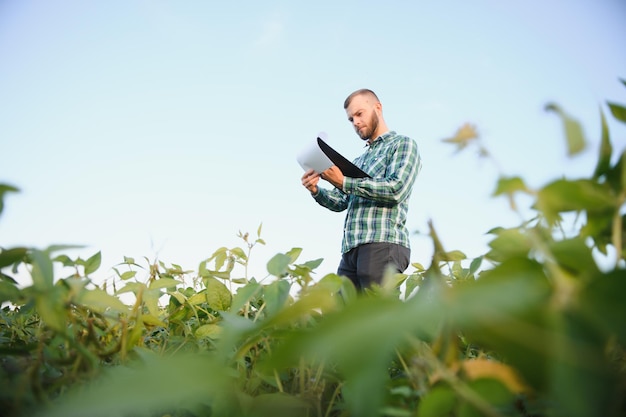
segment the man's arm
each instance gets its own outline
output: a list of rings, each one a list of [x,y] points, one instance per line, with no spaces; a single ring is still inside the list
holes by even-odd
[[[385,203],[396,203],[403,200],[410,194],[421,165],[421,160],[416,142],[406,136],[398,145],[391,156],[385,177],[383,178],[356,178],[344,177],[343,188],[345,193],[354,195]]]
[[[340,170],[334,166],[328,170],[321,174],[319,174],[312,170],[307,171],[302,177],[302,185],[310,191],[314,199],[321,205],[333,211],[339,212],[345,210],[347,207],[348,196],[336,187],[331,190],[322,189],[318,185],[320,177],[330,182],[325,174],[334,169],[335,168],[342,175]]]

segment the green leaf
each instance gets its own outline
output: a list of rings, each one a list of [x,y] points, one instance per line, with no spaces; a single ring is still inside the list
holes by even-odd
[[[290,263],[295,263],[295,262],[299,257],[302,251],[302,248],[292,248],[291,250],[286,253],[286,255],[290,257]]]
[[[620,179],[620,183],[619,183],[621,187],[620,190],[622,192],[626,191],[626,150],[624,150],[621,155],[617,165],[616,166],[616,170],[621,173]]]
[[[157,289],[175,287],[181,284],[181,282],[175,279],[171,278],[161,278],[159,279],[153,280],[149,285],[150,290],[151,289]]]
[[[158,318],[160,313],[159,303],[159,299],[162,294],[159,290],[151,289],[146,289],[142,294],[142,299],[145,306],[150,314]]]
[[[103,313],[107,311],[112,311],[118,313],[129,313],[129,307],[123,303],[120,299],[107,293],[106,291],[97,288],[90,290],[83,290],[77,298],[76,302],[83,305],[96,312]]]
[[[230,310],[234,312],[238,312],[247,303],[251,301],[258,296],[262,292],[263,288],[261,285],[255,282],[250,282],[244,286],[239,288],[233,298]]]
[[[324,259],[323,258],[319,258],[319,259],[308,261],[303,264],[303,265],[311,270],[311,271],[316,269],[322,263]]]
[[[36,249],[31,251],[30,255],[33,268],[31,273],[35,289],[44,293],[52,288],[54,279],[53,274],[53,265],[51,260],[47,253]]]
[[[137,272],[138,271],[124,271],[120,276],[121,279],[123,280],[127,280],[135,277]]]
[[[607,102],[613,116],[618,120],[622,122],[626,123],[626,107],[623,107],[625,106],[610,102]]]
[[[524,192],[528,194],[529,190],[523,180],[519,177],[499,177],[496,188],[492,195],[497,196],[505,194],[506,195],[511,195],[517,192]]]
[[[141,291],[147,290],[147,286],[143,283],[137,282],[129,282],[123,287],[119,290],[116,291],[116,294],[121,294],[125,293],[132,292],[136,295]]]
[[[0,183],[0,214],[2,213],[4,206],[4,195],[9,192],[19,192],[19,189],[13,186],[6,184],[4,184]]]
[[[288,281],[282,280],[278,280],[264,287],[264,298],[266,302],[266,308],[268,316],[272,316],[280,311],[284,306],[289,297],[289,292],[291,287]]]
[[[57,255],[53,260],[53,262],[59,262],[65,267],[71,267],[77,264],[76,263],[76,262],[66,255]]]
[[[196,338],[200,339],[205,338],[218,339],[222,331],[222,327],[216,324],[204,324],[196,329],[194,334]]]
[[[604,112],[600,111],[601,121],[601,141],[598,156],[598,160],[593,174],[593,178],[596,179],[608,174],[610,170],[611,158],[613,150],[610,140],[609,130]]]
[[[238,258],[239,259],[245,261],[248,259],[246,254],[243,249],[239,247],[234,247],[236,248],[231,249],[231,254]]]
[[[427,309],[428,303],[406,304],[396,299],[384,299],[376,297],[361,297],[346,305],[340,313],[328,315],[313,329],[290,332],[276,348],[267,366],[281,368],[298,365],[302,358],[312,361],[318,361],[337,364],[345,378],[343,394],[351,415],[360,416],[378,415],[378,411],[383,404],[384,399],[388,361],[400,341],[405,340],[407,332],[413,331],[424,323],[432,320],[431,314],[435,309]],[[312,311],[319,302],[333,302],[333,295],[311,293],[298,300],[292,305],[284,309],[267,324],[268,326],[284,319],[293,322],[306,311]],[[364,366],[363,358],[367,358],[367,366]]]
[[[616,372],[615,361],[606,357],[607,338],[600,334],[596,327],[592,325],[576,311],[569,310],[553,317],[554,333],[551,344],[552,348],[548,353],[551,359],[547,368],[552,377],[550,396],[559,407],[559,415],[575,417],[585,417],[593,415],[604,416],[614,415],[615,408],[618,403],[614,389],[619,380]],[[613,313],[619,315],[619,310]]]
[[[285,254],[279,253],[272,257],[267,264],[267,271],[272,275],[280,278],[286,276],[288,273],[288,268],[291,262],[291,257]]]
[[[606,184],[599,184],[591,180],[583,179],[572,181],[560,179],[551,183],[539,190],[537,197],[537,208],[542,211],[547,220],[552,224],[558,221],[559,214],[563,212],[580,211],[586,211],[591,213],[598,212],[611,212],[617,207],[618,201]]]
[[[66,329],[67,316],[65,306],[65,297],[66,293],[63,287],[59,286],[52,286],[44,292],[37,292],[35,296],[35,303],[37,312],[40,316],[44,323],[57,332],[64,333]]]
[[[131,363],[131,366],[117,366],[113,368],[104,368],[101,377],[90,382],[73,385],[71,389],[52,404],[30,415],[37,417],[97,417],[141,415],[163,415],[164,410],[190,409],[215,402],[218,398],[225,402],[229,398],[227,393],[236,392],[232,380],[226,366],[205,355],[197,353],[171,356],[162,356],[139,350],[142,355],[142,363]],[[229,412],[221,415],[243,415],[242,411],[235,408]]]
[[[473,259],[470,265],[470,271],[469,269],[470,274],[475,274],[481,266],[483,258],[484,257],[480,256],[474,259]]]
[[[28,249],[24,247],[18,247],[0,251],[0,269],[5,267],[22,261],[25,259]]]
[[[324,276],[315,286],[325,290],[331,293],[337,293],[342,290],[343,284],[343,279],[338,274],[331,273]]]
[[[499,262],[514,257],[527,257],[532,248],[532,244],[528,236],[519,229],[501,229],[496,232],[496,236],[489,244],[491,249],[485,257]]]
[[[97,270],[100,267],[101,263],[101,252],[99,251],[93,255],[85,261],[84,266],[84,274],[87,276],[91,274]]]
[[[49,254],[51,254],[55,252],[69,250],[77,249],[81,249],[85,247],[82,245],[72,245],[58,244],[54,244],[49,246],[44,250]]]
[[[555,259],[563,269],[567,270],[572,276],[584,281],[590,280],[600,273],[592,254],[591,249],[588,248],[583,237],[575,237],[577,238],[567,239],[551,243],[549,248]]]
[[[480,378],[469,383],[468,385],[471,390],[491,406],[491,412],[496,413],[498,409],[514,409],[515,403],[515,398],[512,393],[508,390],[504,384],[497,380],[488,378]],[[479,410],[476,407],[467,401],[462,401],[459,407],[458,414],[459,417],[482,417],[486,414]]]
[[[465,148],[471,143],[476,141],[479,137],[478,133],[475,126],[469,123],[466,123],[459,128],[458,128],[454,136],[440,140],[445,143],[450,143],[456,145],[456,152],[458,152]]]
[[[582,313],[589,318],[592,323],[607,336],[615,335],[622,346],[626,346],[626,327],[624,324],[624,317],[626,317],[626,303],[624,303],[624,294],[626,294],[626,278],[623,270],[615,270],[597,277],[581,292],[580,301]]]
[[[511,258],[506,260],[492,269],[484,271],[476,281],[469,281],[464,285],[454,286],[446,297],[447,311],[451,319],[463,326],[484,326],[488,322],[492,324],[501,321],[506,321],[518,315],[542,305],[548,298],[551,292],[551,288],[547,279],[542,265],[526,258]]]
[[[452,415],[457,403],[457,397],[455,392],[451,388],[446,385],[439,385],[430,390],[421,400],[418,406],[417,413],[417,417],[440,417]]]
[[[553,103],[551,103],[546,106],[546,111],[551,111],[556,113],[560,116],[563,123],[567,144],[568,155],[572,156],[579,153],[584,150],[586,143],[582,127],[578,121],[568,115],[557,105]]]
[[[467,257],[464,253],[458,250],[454,250],[452,251],[446,252],[441,255],[441,260],[447,262],[458,261],[466,259]]]
[[[215,260],[215,268],[216,270],[220,270],[223,266],[227,258],[228,254],[228,248],[224,247],[220,247],[222,248],[217,249],[209,259],[207,259],[207,263],[208,262],[212,260]]]
[[[204,280],[206,288],[206,299],[208,304],[213,310],[220,311],[228,311],[232,303],[232,294],[223,283],[214,278],[208,278]]]
[[[6,300],[14,303],[20,299],[21,295],[21,291],[17,286],[12,283],[0,280],[0,304],[3,304]]]
[[[142,314],[140,317],[141,322],[145,325],[152,326],[163,327],[167,327],[167,325],[157,317],[150,314]]]
[[[473,343],[496,352],[521,373],[523,378],[532,386],[538,388],[549,385],[545,371],[551,352],[551,330],[546,323],[545,310],[554,293],[542,264],[524,257],[518,257],[506,260],[492,269],[482,272],[479,279],[451,288],[444,298],[446,304],[441,306],[447,313],[452,323]]]

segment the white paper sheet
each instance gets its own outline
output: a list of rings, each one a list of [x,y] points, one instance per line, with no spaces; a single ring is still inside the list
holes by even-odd
[[[333,163],[320,148],[317,139],[318,137],[325,141],[327,137],[326,133],[320,132],[311,142],[307,144],[297,156],[297,160],[301,167],[306,171],[312,169],[318,173],[322,172],[334,165]]]

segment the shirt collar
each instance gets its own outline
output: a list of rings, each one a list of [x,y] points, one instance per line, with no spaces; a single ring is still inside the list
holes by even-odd
[[[389,130],[388,131],[378,136],[372,143],[366,142],[366,143],[365,147],[370,147],[370,148],[376,144],[377,143],[381,142],[390,137],[394,135],[395,135],[395,131]]]

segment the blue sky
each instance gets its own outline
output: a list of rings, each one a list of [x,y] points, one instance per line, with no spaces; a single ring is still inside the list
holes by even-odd
[[[446,248],[463,250],[470,258],[484,253],[489,237],[484,234],[494,226],[515,226],[519,221],[503,199],[490,199],[498,173],[521,176],[534,188],[561,176],[582,177],[592,172],[599,138],[599,109],[607,99],[626,103],[626,91],[617,79],[626,77],[626,2],[615,0],[492,1],[335,1],[299,2],[277,1],[8,1],[0,3],[0,181],[20,187],[21,193],[8,195],[0,223],[0,246],[23,245],[42,248],[52,244],[79,244],[87,247],[68,254],[85,257],[102,250],[103,264],[96,278],[101,281],[114,276],[110,268],[126,256],[161,260],[194,269],[217,248],[244,245],[236,233],[249,231],[253,239],[260,224],[266,245],[253,249],[250,273],[259,279],[266,275],[265,264],[274,254],[302,247],[301,261],[324,258],[317,276],[336,271],[344,216],[319,207],[300,184],[301,169],[295,156],[320,130],[328,133],[328,143],[352,160],[364,147],[347,121],[342,105],[347,94],[363,86],[378,92],[389,127],[418,141],[424,163],[412,196],[408,224],[410,230],[425,232],[431,219]],[[590,144],[587,152],[567,159],[560,121],[542,108],[554,101],[582,122]],[[467,121],[476,125],[499,168],[469,152],[457,155],[441,141]],[[412,261],[428,265],[432,254],[430,241],[416,232],[412,238]],[[615,148],[624,148],[624,127],[611,123]]]

